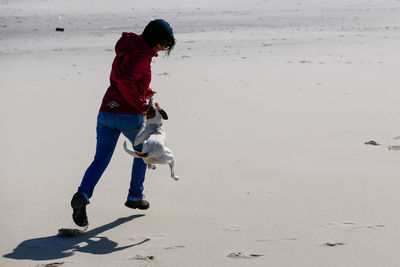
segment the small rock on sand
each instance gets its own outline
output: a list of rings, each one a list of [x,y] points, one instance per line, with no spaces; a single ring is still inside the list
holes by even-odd
[[[150,260],[148,261],[154,260],[155,257],[153,256],[147,256],[137,255],[133,257],[130,259],[141,260]]]
[[[364,143],[367,145],[381,145],[375,141],[371,140],[367,142]]]
[[[325,245],[330,247],[342,245],[345,245],[345,243],[337,242],[329,242],[325,243]]]
[[[235,252],[228,254],[228,257],[233,258],[240,258],[249,259],[258,257],[263,256],[265,255],[261,254],[247,254],[240,252]]]

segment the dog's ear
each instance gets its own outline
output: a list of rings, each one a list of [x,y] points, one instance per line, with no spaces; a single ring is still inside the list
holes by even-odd
[[[168,120],[168,116],[166,112],[163,110],[159,104],[160,103],[155,103],[155,105],[157,108],[159,112],[164,120]]]
[[[162,109],[159,110],[159,111],[161,115],[164,120],[168,120],[168,116],[166,112]]]

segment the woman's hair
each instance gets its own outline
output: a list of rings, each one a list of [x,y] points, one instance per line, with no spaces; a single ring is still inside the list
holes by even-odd
[[[150,46],[154,47],[158,44],[165,46],[166,50],[166,54],[169,55],[175,45],[175,41],[176,42],[174,37],[172,28],[170,26],[165,20],[161,19],[157,19],[152,21],[145,27],[145,28],[142,34],[142,36],[145,40]]]

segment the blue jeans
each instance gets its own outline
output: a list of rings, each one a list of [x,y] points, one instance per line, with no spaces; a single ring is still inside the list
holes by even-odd
[[[92,195],[95,187],[109,163],[111,159],[120,134],[121,133],[129,139],[133,145],[135,137],[143,122],[143,115],[135,115],[121,114],[106,112],[99,112],[97,119],[97,128],[96,126],[97,137],[96,152],[93,161],[86,171],[80,186],[77,191],[84,196],[88,202]],[[147,165],[141,158],[134,158],[133,162],[130,185],[128,196],[128,200],[136,201],[142,199],[143,185]],[[135,147],[135,150],[141,151],[141,145]]]

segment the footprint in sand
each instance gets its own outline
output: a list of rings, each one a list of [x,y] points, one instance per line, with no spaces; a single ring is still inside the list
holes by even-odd
[[[147,256],[137,255],[129,259],[132,260],[140,260],[151,261],[155,259],[155,257],[150,255],[151,256]]]
[[[279,240],[286,241],[296,241],[299,239],[293,238],[282,238]]]
[[[156,240],[167,237],[167,235],[163,234],[155,234],[157,235],[153,235],[148,237],[141,236],[135,237],[130,237],[126,239],[133,241],[146,240]]]
[[[164,247],[164,249],[169,250],[174,249],[185,248],[185,246],[181,245],[177,245],[175,246],[170,246]]]
[[[157,74],[159,76],[170,76],[170,73],[166,72],[161,73]]]
[[[374,229],[376,230],[380,228],[384,228],[385,226],[384,224],[364,225],[352,222],[344,222],[342,223],[328,223],[320,225],[319,224],[320,227],[331,228],[335,228],[340,229],[346,231],[356,231],[370,229]]]
[[[56,267],[64,265],[64,262],[56,262],[52,263],[44,264],[36,265],[36,267]]]
[[[224,231],[234,232],[238,232],[244,229],[241,228],[243,227],[237,226],[231,226],[229,227],[221,229]]]
[[[241,252],[231,252],[233,253],[229,253],[228,256],[230,258],[236,258],[247,259],[251,259],[259,257],[264,256],[263,254],[252,254],[254,253],[249,254]]]
[[[328,242],[324,244],[326,245],[324,246],[332,247],[336,246],[340,246],[345,245],[345,243],[339,242]]]

